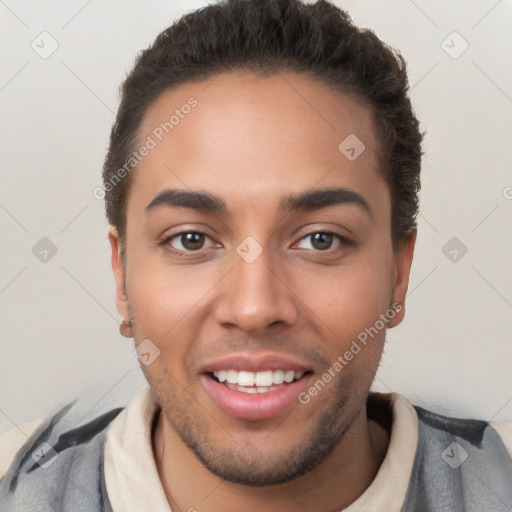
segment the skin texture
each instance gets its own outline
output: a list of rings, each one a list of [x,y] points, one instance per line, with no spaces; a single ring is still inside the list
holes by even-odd
[[[294,510],[337,511],[355,501],[372,482],[386,452],[390,434],[366,416],[365,400],[379,364],[385,340],[383,328],[308,405],[297,404],[285,414],[264,421],[246,421],[230,417],[213,402],[202,383],[200,367],[213,359],[232,353],[284,355],[309,366],[312,382],[321,377],[359,334],[375,323],[394,301],[404,304],[416,233],[393,253],[391,235],[391,198],[389,188],[380,172],[370,112],[365,106],[303,75],[289,73],[263,78],[243,73],[224,73],[201,83],[183,84],[162,94],[148,109],[138,136],[141,142],[193,95],[199,104],[139,163],[134,173],[127,204],[126,263],[121,260],[117,231],[111,227],[112,263],[117,285],[117,309],[123,317],[132,318],[136,345],[149,338],[161,352],[149,366],[140,365],[162,410],[153,437],[154,458],[172,510],[229,511]],[[361,195],[371,207],[371,213],[352,203],[285,215],[277,210],[281,198],[313,189],[344,187]],[[146,207],[164,188],[207,192],[225,200],[228,215],[164,206],[146,212]],[[354,161],[349,161],[337,147],[350,134],[356,134],[367,149]],[[253,263],[246,263],[235,250],[248,235],[255,239],[263,251]],[[349,244],[334,238],[316,244],[312,234],[326,231],[347,237]],[[161,243],[175,233],[200,231],[208,236],[191,243],[179,236]],[[387,325],[388,329],[402,322],[404,307]]]

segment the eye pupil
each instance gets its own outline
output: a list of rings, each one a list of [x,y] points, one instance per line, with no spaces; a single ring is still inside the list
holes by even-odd
[[[201,247],[204,241],[204,236],[200,233],[186,233],[181,236],[181,241],[183,246],[187,249],[192,250],[197,249]]]
[[[322,250],[328,249],[330,246],[332,242],[332,234],[319,232],[312,235],[312,245],[316,248]],[[319,242],[319,245],[316,243]]]

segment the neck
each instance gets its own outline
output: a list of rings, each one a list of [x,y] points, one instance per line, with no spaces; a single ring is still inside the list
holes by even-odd
[[[228,510],[254,512],[264,509],[278,509],[282,512],[295,512],[300,508],[313,512],[344,509],[364,493],[375,477],[386,453],[389,442],[389,433],[377,423],[367,418],[365,405],[361,412],[330,455],[311,471],[295,480],[279,485],[263,487],[251,487],[224,481],[206,469],[187,446],[180,439],[166,420],[163,414],[159,411],[156,427],[153,434],[153,449],[160,479],[172,510],[200,510],[204,512],[224,512]],[[230,508],[226,509],[226,503],[230,503]]]

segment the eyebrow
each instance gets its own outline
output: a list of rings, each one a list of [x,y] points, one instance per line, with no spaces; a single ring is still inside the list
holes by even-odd
[[[285,214],[302,211],[312,211],[338,205],[347,204],[357,206],[373,217],[373,212],[368,202],[358,193],[346,188],[328,188],[312,190],[298,195],[291,195],[282,199],[279,205],[279,211]],[[197,191],[190,191],[175,189],[165,189],[152,200],[146,208],[146,212],[150,212],[159,207],[184,207],[224,215],[229,213],[224,200],[209,193]]]

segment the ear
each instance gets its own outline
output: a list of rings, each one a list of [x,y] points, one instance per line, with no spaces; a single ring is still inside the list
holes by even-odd
[[[123,318],[129,318],[128,303],[128,299],[125,288],[125,271],[121,255],[121,250],[118,232],[115,227],[111,226],[109,229],[108,236],[111,246],[112,253],[111,256],[111,262],[116,284],[116,306],[118,311]]]
[[[402,306],[393,319],[389,320],[388,327],[395,327],[401,323],[405,315],[405,303],[409,281],[410,271],[412,263],[414,250],[417,234],[417,228],[411,228],[409,231],[409,238],[405,241],[401,242],[394,256],[394,269],[395,279],[392,298],[392,304],[398,303]]]

